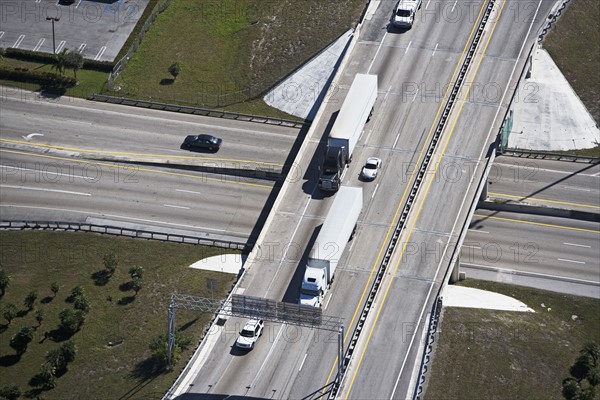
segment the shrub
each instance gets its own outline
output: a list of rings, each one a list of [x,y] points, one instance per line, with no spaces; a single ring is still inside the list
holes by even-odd
[[[68,76],[63,76],[50,72],[28,71],[19,70],[0,67],[0,75],[3,79],[21,82],[27,82],[39,84],[48,88],[67,88],[75,86],[78,82],[75,78]]]

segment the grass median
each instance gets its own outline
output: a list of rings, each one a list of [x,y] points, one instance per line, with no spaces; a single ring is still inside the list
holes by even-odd
[[[176,378],[211,319],[212,315],[177,309],[176,326],[184,335],[192,338],[192,345],[186,350],[172,372],[156,371],[149,348],[150,338],[166,333],[169,296],[174,292],[212,298],[224,298],[234,282],[235,275],[191,269],[189,265],[201,259],[226,252],[222,249],[199,246],[106,236],[88,233],[30,232],[0,232],[0,264],[11,277],[5,295],[0,298],[0,310],[5,311],[8,303],[15,304],[19,314],[8,325],[4,319],[0,325],[0,387],[4,384],[18,385],[22,393],[49,399],[89,399],[160,398]],[[82,286],[91,306],[81,330],[72,335],[77,351],[75,360],[69,364],[67,372],[58,378],[56,388],[41,393],[29,384],[31,378],[38,373],[48,351],[58,347],[63,342],[54,335],[59,323],[58,313],[63,309],[73,309],[73,304],[66,301],[73,287]],[[35,330],[33,339],[20,357],[9,344],[11,338],[22,326],[32,326]],[[137,295],[131,290],[129,268],[140,265],[143,269],[143,284]],[[115,253],[118,264],[113,276],[104,275],[103,256],[110,252]],[[30,311],[24,304],[24,297],[33,290],[37,291],[38,298]],[[59,284],[59,291],[54,295],[50,288],[53,281]],[[41,324],[36,319],[39,310],[43,317]]]
[[[424,398],[428,400],[477,399],[503,400],[508,399],[563,399],[561,394],[562,380],[570,376],[569,369],[585,343],[589,341],[600,343],[600,301],[595,299],[573,296],[530,288],[484,281],[466,280],[461,285],[497,292],[516,298],[534,309],[536,313],[527,313],[461,308],[445,308],[436,351],[427,389]]]

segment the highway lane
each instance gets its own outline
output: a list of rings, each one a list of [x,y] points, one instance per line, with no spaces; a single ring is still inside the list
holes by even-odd
[[[285,195],[267,235],[259,260],[249,269],[239,288],[246,294],[296,302],[303,269],[302,260],[314,239],[315,228],[322,222],[332,200],[315,189],[318,166],[321,162],[323,148],[319,143],[334,112],[338,110],[356,72],[378,73],[380,93],[373,118],[366,127],[354,156],[354,161],[345,176],[344,183],[364,187],[364,206],[357,233],[349,248],[342,257],[333,287],[325,302],[325,313],[342,316],[349,332],[356,322],[353,316],[364,300],[361,294],[372,278],[371,273],[379,256],[378,251],[387,242],[386,236],[414,167],[420,157],[423,144],[438,111],[441,96],[406,94],[409,88],[404,82],[423,84],[433,88],[448,82],[459,60],[471,28],[468,24],[451,25],[460,39],[450,36],[444,26],[439,26],[434,19],[403,34],[387,33],[385,28],[392,10],[389,4],[382,2],[372,19],[366,25],[359,41],[334,87],[334,95],[324,104],[323,117],[315,128],[318,139],[310,139],[300,165],[309,165],[304,181],[293,185]],[[324,340],[322,333],[316,340],[309,332],[296,341],[282,339],[275,343],[262,343],[255,349],[265,355],[270,353],[272,360],[266,361],[260,357],[253,363],[231,353],[232,337],[226,345],[219,341],[194,379],[190,392],[205,393],[209,387],[211,393],[241,394],[260,397],[299,398],[323,387],[331,378],[330,372],[335,361],[337,339]],[[384,170],[376,182],[363,184],[357,178],[362,162],[375,153],[384,159]],[[256,371],[253,378],[237,380],[237,376],[247,376],[248,371]],[[422,46],[412,46],[413,41],[427,42]],[[372,42],[374,31],[379,42]]]
[[[245,242],[254,230],[275,182],[270,181],[165,167],[142,166],[74,159],[4,149],[0,149],[0,219],[4,221],[13,220],[25,220],[83,222],[135,228],[162,230],[167,229],[200,234],[209,239],[220,239]]]
[[[417,356],[419,340],[429,310],[444,276],[447,264],[442,260],[450,256],[469,205],[485,162],[486,152],[501,123],[502,108],[506,107],[504,89],[513,84],[513,73],[526,55],[521,53],[523,41],[527,36],[532,19],[531,6],[544,6],[533,20],[532,34],[526,40],[530,46],[551,7],[551,2],[501,2],[491,19],[463,87],[436,152],[431,175],[422,189],[421,197],[402,237],[403,249],[389,272],[393,277],[387,277],[375,311],[367,322],[366,332],[346,375],[341,394],[341,398],[404,398],[412,393],[414,378],[413,362]],[[390,332],[401,332],[400,337],[390,337]],[[490,87],[496,90],[492,96],[487,91]]]
[[[489,197],[507,200],[514,202],[600,213],[600,165],[552,160],[536,160],[505,156],[496,158],[489,175]]]
[[[115,158],[138,161],[179,162],[205,161],[227,166],[252,167],[256,163],[265,163],[273,169],[279,171],[286,160],[298,134],[298,130],[281,126],[207,117],[88,101],[76,98],[44,98],[34,93],[0,86],[2,107],[0,121],[1,147],[24,148],[34,151],[85,157],[100,155],[109,159]],[[218,153],[200,153],[179,149],[186,135],[206,133],[223,138],[224,144]],[[23,137],[34,133],[43,134],[32,136],[28,142]]]
[[[560,218],[478,210],[473,218],[461,252],[461,264],[474,265],[569,278],[600,283],[600,224],[591,222]]]

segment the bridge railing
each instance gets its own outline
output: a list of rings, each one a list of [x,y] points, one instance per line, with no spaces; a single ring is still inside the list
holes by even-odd
[[[600,163],[600,158],[596,157],[565,154],[558,153],[552,152],[538,151],[534,151],[515,149],[511,149],[509,148],[503,151],[502,155],[507,156],[519,157],[523,158],[542,159],[546,159],[555,160],[576,162],[585,163],[596,164]]]
[[[100,225],[88,223],[66,222],[36,221],[0,221],[0,230],[43,230],[73,232],[89,232],[128,237],[188,244],[202,245],[244,251],[248,251],[252,248],[251,244],[225,240],[213,239],[197,236],[175,233],[154,231],[141,229],[137,229],[106,225]]]
[[[268,117],[242,113],[204,108],[143,100],[112,96],[97,93],[93,93],[88,96],[89,100],[148,108],[169,111],[198,115],[214,117],[267,124],[283,126],[295,128],[300,128],[306,125],[310,125],[310,121],[298,121],[272,117]]]

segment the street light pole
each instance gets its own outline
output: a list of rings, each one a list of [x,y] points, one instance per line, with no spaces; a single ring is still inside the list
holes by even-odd
[[[61,19],[58,17],[46,17],[46,20],[48,20],[52,22],[52,32],[53,48],[53,52],[54,56],[56,54],[55,37],[55,32],[54,23],[59,21]]]

